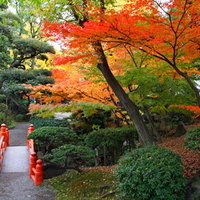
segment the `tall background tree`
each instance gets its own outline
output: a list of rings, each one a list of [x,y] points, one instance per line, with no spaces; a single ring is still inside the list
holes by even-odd
[[[30,37],[27,30],[25,29],[27,25],[25,21],[21,20],[20,16],[16,13],[12,13],[5,5],[1,4],[0,9],[0,35],[1,39],[0,44],[0,55],[1,59],[0,70],[0,92],[2,97],[1,100],[2,105],[5,104],[7,109],[5,110],[11,110],[13,114],[26,114],[28,111],[28,107],[30,100],[27,95],[30,90],[26,89],[22,84],[27,83],[35,85],[38,84],[45,84],[54,82],[52,78],[50,78],[51,72],[47,70],[33,70],[27,68],[33,68],[36,66],[36,62],[33,62],[32,59],[36,60],[35,59],[47,53],[55,53],[54,48],[45,41],[40,40],[36,38]],[[5,116],[9,113],[8,112],[4,112]]]

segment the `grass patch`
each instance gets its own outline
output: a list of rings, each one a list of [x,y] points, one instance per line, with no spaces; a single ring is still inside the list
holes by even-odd
[[[116,188],[117,181],[112,172],[98,171],[91,170],[93,171],[85,171],[81,173],[77,173],[76,171],[71,171],[64,174],[58,177],[55,177],[49,180],[50,184],[54,187],[54,189],[58,191],[56,200],[93,200],[97,199],[112,200],[117,198],[117,194],[114,192]]]

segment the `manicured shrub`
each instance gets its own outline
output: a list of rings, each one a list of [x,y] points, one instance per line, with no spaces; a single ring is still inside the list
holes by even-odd
[[[45,156],[45,160],[60,164],[66,166],[64,167],[75,166],[89,165],[93,163],[94,163],[94,151],[90,148],[86,146],[80,145],[66,144],[52,150],[51,153],[50,153]]]
[[[69,121],[68,123],[67,119],[59,120],[52,118],[43,118],[35,117],[31,119],[30,122],[32,124],[33,124],[35,129],[37,129],[41,127],[48,126],[63,127],[69,127]]]
[[[189,129],[186,133],[186,137],[184,139],[184,146],[190,149],[198,152],[199,154],[200,152],[200,126],[197,126],[199,127],[195,127],[194,129]]]
[[[138,138],[138,135],[136,129],[132,127],[124,127],[120,128],[113,128],[101,129],[91,132],[86,136],[85,143],[90,147],[94,149],[99,149],[99,156],[102,157],[103,155],[105,160],[105,155],[111,157],[112,159],[112,163],[114,164],[115,163],[117,158],[123,154],[126,150],[130,149],[135,148],[135,144]]]
[[[116,169],[116,176],[119,181],[118,190],[120,195],[120,199],[133,200],[185,200],[185,185],[186,181],[183,175],[182,170],[183,169],[180,156],[168,149],[162,148],[155,146],[149,146],[147,147],[133,150],[132,152],[128,153],[120,160],[119,165]]]
[[[45,126],[47,127],[42,127],[37,129],[30,133],[27,139],[34,139],[35,143],[35,146],[36,150],[39,150],[43,152],[44,154],[49,152],[53,149],[68,143],[72,143],[72,144],[77,142],[78,138],[77,134],[69,128],[67,127],[57,127]]]

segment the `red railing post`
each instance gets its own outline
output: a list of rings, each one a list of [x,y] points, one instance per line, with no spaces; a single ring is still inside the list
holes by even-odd
[[[44,162],[40,159],[36,161],[37,165],[36,163],[35,178],[35,185],[39,185],[42,184],[44,178],[43,167],[42,162]]]
[[[30,155],[30,161],[29,172],[29,176],[31,179],[33,175],[34,177],[34,173],[33,168],[37,167],[36,166],[36,163],[37,157],[35,152],[32,152]]]
[[[29,128],[29,132],[30,134],[33,130],[34,132],[34,125],[32,124],[30,124]]]
[[[27,131],[27,137],[33,130],[34,132],[34,125],[32,124],[31,123]],[[27,145],[29,148],[29,141],[31,140],[27,140]]]
[[[9,137],[10,139],[9,135],[9,131],[7,127],[6,130],[6,142],[8,147],[9,145]]]
[[[3,145],[4,151],[6,149],[7,145],[7,128],[5,124],[3,124],[2,123],[1,128],[0,136],[4,138],[3,141],[4,144]]]
[[[6,126],[7,125],[3,124],[1,126],[1,137],[4,136],[5,138],[6,132]]]
[[[30,178],[31,178],[36,186],[39,185],[41,185],[44,179],[43,165],[42,163],[43,161],[41,159],[37,160],[37,155],[34,148],[34,140],[32,139],[27,139],[27,145],[29,149],[30,160],[29,173]],[[34,132],[34,128],[33,124],[31,124],[28,129],[27,132],[27,137],[33,130]]]
[[[0,170],[1,172],[2,166],[4,153],[6,149],[9,144],[9,132],[5,124],[2,124],[0,130]]]

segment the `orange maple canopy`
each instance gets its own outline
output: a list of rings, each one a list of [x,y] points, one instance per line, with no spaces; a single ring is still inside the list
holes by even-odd
[[[191,1],[190,4],[185,1],[176,0],[169,3],[155,3],[155,1],[149,0],[140,0],[142,1],[130,2],[123,7],[120,11],[110,10],[107,11],[102,14],[99,8],[93,6],[88,14],[88,21],[85,22],[83,27],[69,22],[65,23],[55,23],[45,22],[44,31],[46,32],[46,36],[53,36],[55,40],[62,40],[65,46],[71,49],[73,48],[77,51],[82,52],[82,55],[65,57],[63,59],[63,63],[86,56],[90,56],[94,55],[91,48],[91,43],[95,41],[99,41],[106,44],[105,49],[115,48],[117,46],[125,47],[123,45],[129,45],[135,48],[145,51],[162,59],[167,59],[167,61],[172,62],[175,56],[183,60],[190,60],[199,56],[199,42],[200,35],[197,21],[200,21],[200,15],[198,14],[200,10],[199,6],[200,0]]]

